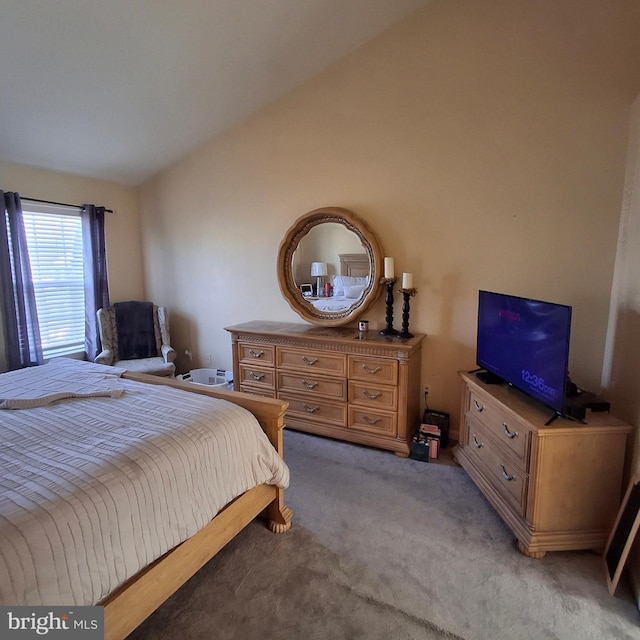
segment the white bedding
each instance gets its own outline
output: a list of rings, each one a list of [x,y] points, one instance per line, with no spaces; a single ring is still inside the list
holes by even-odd
[[[64,399],[98,397],[119,397],[125,392],[118,379],[126,369],[114,368],[106,370],[89,363],[82,363],[71,360],[62,359],[51,362],[47,367],[37,367],[15,371],[7,375],[0,376],[0,409],[25,409],[45,406]]]
[[[0,398],[34,399],[24,389],[47,387],[49,393],[55,393],[57,378],[63,391],[80,384],[88,394],[92,385],[121,390],[120,397],[75,397],[41,407],[0,410],[0,605],[90,605],[100,601],[139,570],[201,529],[222,507],[247,490],[264,482],[286,488],[290,473],[251,413],[231,403],[160,385],[148,385],[119,378],[120,370],[84,362],[59,360],[43,366],[0,375]]]
[[[317,310],[324,312],[337,312],[347,310],[359,300],[356,299],[351,299],[344,296],[333,296],[327,297],[315,298],[309,301]]]

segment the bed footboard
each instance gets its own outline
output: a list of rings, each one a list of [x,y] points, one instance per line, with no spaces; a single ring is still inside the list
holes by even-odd
[[[131,632],[257,516],[265,517],[270,530],[275,533],[286,532],[291,526],[293,512],[283,504],[283,489],[270,485],[259,485],[239,497],[228,505],[203,529],[142,571],[103,602],[105,617],[105,640],[123,640]],[[176,380],[135,373],[125,373],[123,377],[141,382],[171,386],[193,392],[227,400],[245,408],[255,415],[273,446],[282,458],[283,454],[282,430],[287,402],[254,396],[249,394],[215,389]]]
[[[161,377],[145,374],[126,372],[123,378],[151,384],[169,386],[182,389],[190,392],[226,400],[249,410],[258,420],[270,441],[281,457],[283,456],[282,431],[284,427],[284,414],[288,406],[288,402],[281,400],[261,397],[246,393],[226,390],[200,385],[171,378]]]

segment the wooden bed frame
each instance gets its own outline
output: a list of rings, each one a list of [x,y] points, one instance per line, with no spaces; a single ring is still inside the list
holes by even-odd
[[[238,533],[259,515],[267,519],[269,529],[275,533],[281,533],[290,529],[293,512],[283,505],[283,490],[271,485],[259,485],[237,498],[216,515],[206,527],[147,567],[99,604],[104,605],[105,640],[122,640],[188,580]],[[217,398],[222,398],[247,409],[254,414],[279,455],[283,456],[282,433],[287,402],[259,397],[249,394],[218,389],[186,382],[144,374],[124,373],[123,378],[148,383],[170,386]]]
[[[370,272],[369,254],[363,253],[339,254],[340,268],[340,275],[359,277],[369,276]]]

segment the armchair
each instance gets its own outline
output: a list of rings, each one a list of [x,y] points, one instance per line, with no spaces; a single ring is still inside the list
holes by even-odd
[[[177,353],[170,345],[169,323],[166,308],[147,302],[130,301],[115,304],[97,311],[99,331],[103,351],[94,359],[96,363],[121,367],[136,372],[173,377],[175,373],[174,361]]]

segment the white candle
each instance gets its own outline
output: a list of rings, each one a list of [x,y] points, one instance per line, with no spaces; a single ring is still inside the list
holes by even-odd
[[[413,288],[413,275],[412,273],[408,273],[404,272],[402,276],[402,288],[405,289],[409,289]]]
[[[391,257],[384,257],[384,276],[386,279],[390,279],[394,278],[394,259]]]

